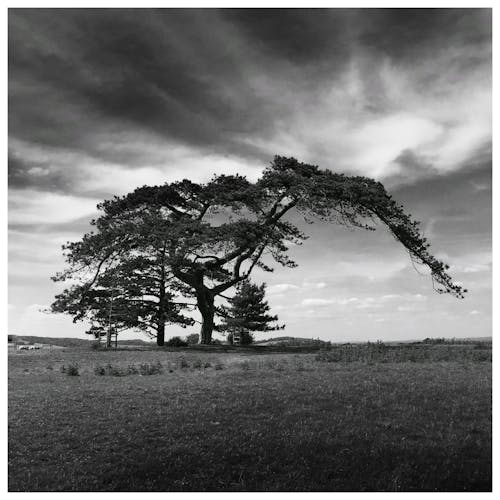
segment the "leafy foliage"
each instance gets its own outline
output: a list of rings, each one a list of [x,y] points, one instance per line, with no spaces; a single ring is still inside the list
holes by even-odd
[[[91,283],[85,281],[74,285],[57,296],[51,307],[53,312],[65,312],[73,315],[75,321],[86,319],[92,323],[87,333],[96,338],[105,336],[109,327],[115,332],[133,329],[140,330],[152,337],[156,336],[161,326],[167,323],[175,323],[185,326],[193,324],[193,320],[182,314],[185,304],[176,303],[174,293],[168,289],[166,279],[161,280],[162,267],[153,257],[123,255],[119,261],[110,266],[99,271]]]

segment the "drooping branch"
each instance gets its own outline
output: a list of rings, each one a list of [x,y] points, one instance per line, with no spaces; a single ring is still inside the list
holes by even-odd
[[[373,230],[372,226],[363,221],[378,219],[387,226],[392,235],[407,249],[413,259],[429,268],[433,279],[442,286],[437,291],[441,293],[449,293],[462,299],[466,290],[454,283],[446,271],[449,267],[434,257],[428,250],[430,246],[419,230],[419,222],[413,220],[404,211],[402,205],[397,205],[387,193],[383,185],[371,179],[359,176],[351,177],[325,170],[321,170],[317,167],[300,163],[294,159],[276,157],[272,167],[265,172],[262,181],[265,186],[276,182],[275,175],[285,180],[290,185],[295,185],[295,189],[289,189],[298,200],[297,207],[307,213],[326,221]]]

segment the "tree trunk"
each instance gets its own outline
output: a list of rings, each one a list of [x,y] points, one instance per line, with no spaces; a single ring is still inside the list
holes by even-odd
[[[112,328],[111,324],[112,318],[113,298],[113,294],[114,290],[112,288],[111,293],[111,295],[109,309],[108,327],[106,339],[106,346],[108,349],[111,348],[111,336]]]
[[[165,333],[165,324],[164,322],[160,322],[159,326],[158,324],[157,335],[157,344],[158,346],[162,346],[164,345]]]
[[[211,343],[214,324],[214,317],[215,313],[214,302],[214,297],[205,287],[204,289],[197,291],[197,304],[202,316],[202,322],[199,343],[207,345]]]
[[[202,323],[200,335],[200,344],[204,344],[206,345],[211,344],[212,339],[212,335],[214,323],[214,311],[212,310],[211,314],[203,314],[203,318]]]
[[[163,252],[162,261],[160,271],[159,301],[158,306],[158,317],[157,340],[157,346],[163,346],[165,337],[165,274],[164,255],[165,249]]]

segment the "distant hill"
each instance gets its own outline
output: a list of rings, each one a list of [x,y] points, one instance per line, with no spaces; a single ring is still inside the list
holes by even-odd
[[[38,343],[43,344],[47,344],[64,347],[85,347],[89,348],[94,341],[93,339],[68,338],[46,337],[19,335],[9,335],[13,342],[33,344]],[[151,343],[140,339],[133,339],[131,340],[126,340],[118,341],[118,345],[151,345]]]
[[[156,342],[150,341],[145,341],[141,339],[133,339],[131,340],[119,340],[118,343],[120,345],[156,345]]]
[[[90,348],[95,339],[66,338],[48,337],[17,335],[9,335],[9,341],[20,343],[33,344],[37,343],[65,347],[71,347]],[[312,346],[319,347],[328,345],[345,343],[347,342],[330,342],[318,339],[286,336],[254,341],[253,345],[258,346]],[[492,337],[468,337],[470,338],[440,339],[411,340],[403,341],[384,341],[385,344],[428,343],[432,344],[445,343],[462,343],[485,342],[492,342]],[[118,346],[155,346],[154,342],[136,339],[130,340],[118,340]],[[365,343],[363,342],[350,342],[353,343]]]
[[[325,341],[318,339],[296,337],[285,336],[279,337],[257,341],[252,342],[255,345],[263,345],[261,346],[270,345],[270,346],[274,345],[285,346],[283,345],[292,346],[301,346],[312,345],[316,346],[321,345],[330,344],[330,342]]]
[[[357,344],[362,344],[367,341],[358,341],[350,342],[347,340],[343,342],[335,341],[336,342],[331,342],[319,339],[285,336],[268,339],[258,340],[253,342],[254,345],[266,346],[271,346],[275,345],[282,346],[317,346],[348,343]],[[386,344],[426,343],[434,344],[443,343],[457,343],[492,342],[492,337],[469,337],[465,338],[445,338],[447,339],[436,338],[413,340],[387,341],[382,341]]]

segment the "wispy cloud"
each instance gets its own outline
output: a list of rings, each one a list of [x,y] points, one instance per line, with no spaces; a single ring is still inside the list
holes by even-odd
[[[68,221],[79,218],[83,216],[90,216],[96,213],[96,205],[101,200],[93,198],[85,198],[81,196],[66,195],[35,190],[19,190],[11,189],[9,193],[9,222],[15,224],[27,224],[46,223],[49,221],[53,223]]]
[[[287,283],[284,283],[280,284],[275,284],[269,287],[267,291],[267,293],[272,294],[280,294],[293,290],[298,290],[299,286],[292,284]]]

